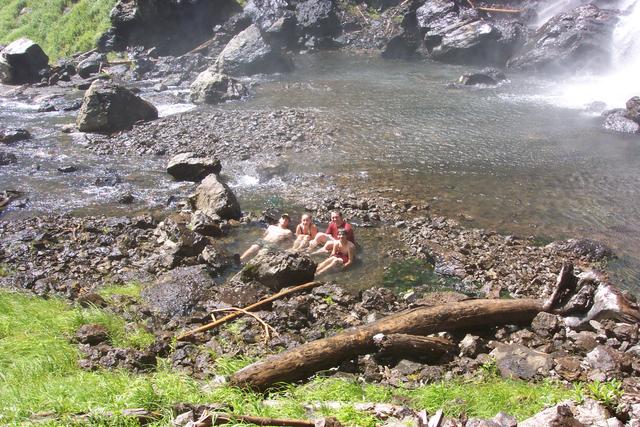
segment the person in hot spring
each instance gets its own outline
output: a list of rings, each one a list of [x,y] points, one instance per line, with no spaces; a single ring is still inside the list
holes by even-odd
[[[341,227],[337,232],[338,240],[334,242],[330,256],[319,264],[316,270],[316,276],[320,275],[330,270],[346,269],[355,262],[356,247],[352,242],[348,240],[348,231]]]
[[[315,238],[318,232],[317,226],[314,223],[313,225],[312,216],[306,213],[302,215],[300,224],[297,225],[295,233],[296,235],[296,239],[293,245],[293,249],[296,250],[302,249],[308,246],[309,242]]]

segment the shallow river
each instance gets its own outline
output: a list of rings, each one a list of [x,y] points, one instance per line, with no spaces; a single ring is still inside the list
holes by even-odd
[[[246,102],[228,104],[217,108],[272,108],[297,107],[318,109],[334,126],[337,145],[332,151],[315,152],[305,151],[288,157],[290,175],[312,187],[320,172],[332,177],[341,185],[364,181],[372,188],[392,187],[411,198],[426,200],[436,213],[465,218],[467,223],[508,233],[552,239],[567,237],[589,237],[609,243],[621,257],[613,267],[623,286],[640,291],[640,197],[640,138],[603,131],[600,117],[584,108],[574,109],[558,106],[559,82],[510,74],[510,82],[496,88],[449,88],[445,85],[470,69],[433,63],[407,63],[340,54],[322,54],[297,57],[297,71],[258,84],[255,97]],[[33,106],[4,103],[0,121],[52,130],[21,146],[19,164],[0,169],[0,188],[22,189],[30,193],[30,210],[72,210],[80,213],[129,210],[114,203],[120,194],[130,192],[139,200],[132,209],[165,205],[169,196],[188,192],[190,188],[170,182],[163,170],[165,159],[104,158],[89,154],[80,144],[82,137],[61,136],[55,126],[73,121],[73,114],[43,115],[33,111]],[[257,184],[251,175],[250,161],[233,180],[241,199],[251,208],[269,204],[277,183]],[[101,174],[117,173],[124,183],[115,187],[95,186],[96,170]],[[55,169],[68,163],[83,164],[80,174],[63,175]]]

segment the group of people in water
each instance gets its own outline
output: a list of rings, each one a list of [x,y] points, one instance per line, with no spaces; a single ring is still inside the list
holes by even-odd
[[[356,251],[353,227],[344,220],[341,211],[331,211],[331,220],[325,232],[319,232],[317,226],[313,223],[312,216],[307,213],[302,215],[300,223],[296,227],[294,234],[289,228],[291,218],[286,214],[281,215],[277,224],[269,226],[262,237],[242,254],[240,260],[245,261],[256,255],[261,248],[279,248],[293,240],[292,250],[298,251],[305,250],[311,250],[313,254],[326,253],[330,256],[317,265],[316,276],[332,270],[346,269],[353,264],[356,258]]]

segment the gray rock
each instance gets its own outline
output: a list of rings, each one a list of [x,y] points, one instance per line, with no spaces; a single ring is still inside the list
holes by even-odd
[[[568,381],[576,381],[582,377],[582,373],[581,362],[579,358],[571,356],[566,356],[562,357],[555,358],[555,370],[559,376]]]
[[[24,140],[31,139],[31,134],[27,130],[23,129],[0,129],[0,142],[3,143],[8,144]]]
[[[42,70],[48,70],[48,63],[49,59],[39,45],[26,38],[21,38],[11,43],[0,52],[0,78],[3,83],[18,84],[35,82],[40,81],[42,77]]]
[[[531,70],[558,71],[596,69],[604,69],[610,62],[610,39],[618,19],[617,12],[610,10],[600,9],[593,4],[586,4],[567,12],[554,16],[537,31],[531,41],[524,46],[523,53],[509,61],[509,67]]]
[[[609,247],[602,243],[591,239],[570,239],[563,241],[555,241],[545,247],[548,249],[565,252],[569,252],[586,258],[592,261],[599,261],[612,256],[613,252]]]
[[[197,79],[190,85],[190,98],[192,102],[197,103],[216,104],[232,100],[240,99],[248,94],[248,89],[239,81],[226,75],[218,73],[213,69],[207,69],[198,75]]]
[[[474,418],[470,418],[465,425],[465,427],[502,427],[497,423],[491,420],[485,420]]]
[[[196,209],[198,209],[208,216],[214,219],[238,219],[242,216],[240,206],[235,196],[231,190],[225,183],[221,182],[215,174],[211,174],[205,178],[197,188],[192,201]]]
[[[466,356],[467,357],[474,357],[478,354],[484,350],[484,344],[481,342],[480,337],[469,334],[467,334],[459,344],[460,354],[459,352],[460,357]]]
[[[291,61],[283,56],[278,49],[275,49],[267,43],[261,34],[257,26],[251,25],[233,38],[225,47],[218,57],[214,66],[217,72],[234,76],[243,75],[250,75],[264,73],[284,72],[292,69],[292,65]]]
[[[105,326],[97,324],[88,324],[83,326],[75,333],[75,340],[79,343],[84,344],[95,345],[109,340],[109,334],[107,329]]]
[[[516,418],[510,415],[500,412],[492,419],[492,421],[501,427],[517,427],[518,424]]]
[[[219,221],[215,221],[210,218],[201,211],[197,211],[192,214],[190,223],[189,228],[195,232],[202,235],[206,236],[215,237],[220,237],[225,235],[220,226]]]
[[[243,269],[234,278],[234,280],[245,283],[256,281],[266,286],[275,291],[279,290],[285,287],[297,285],[312,281],[315,273],[316,263],[307,256],[299,253],[279,252],[268,250],[261,250],[256,257],[249,261]]]
[[[634,96],[627,101],[625,106],[627,110],[627,117],[635,122],[640,124],[640,96]]]
[[[159,234],[158,243],[163,243],[163,250],[171,256],[183,257],[198,256],[204,249],[208,242],[203,236],[194,232],[187,226],[186,219],[179,214],[175,214],[168,217],[158,225],[157,234]]]
[[[613,378],[620,374],[620,362],[622,358],[622,355],[619,351],[603,345],[600,345],[586,355],[584,361],[591,369],[600,371],[607,375],[608,378]]]
[[[340,29],[339,22],[336,14],[334,2],[330,0],[306,0],[297,4],[295,13],[296,17],[298,34],[301,37],[314,37],[324,41],[319,42],[326,45],[326,41],[337,35]]]
[[[109,133],[127,129],[137,122],[156,119],[158,115],[157,109],[150,103],[142,99],[126,88],[103,80],[95,80],[84,95],[82,106],[77,117],[77,127],[82,132],[98,132]]]
[[[167,172],[177,180],[200,181],[210,174],[219,174],[221,170],[221,163],[219,159],[212,157],[199,157],[196,153],[189,152],[176,155],[169,160],[167,167]]]
[[[581,331],[577,333],[572,333],[568,334],[568,338],[574,341],[576,348],[582,351],[587,352],[591,351],[598,346],[597,336],[594,332],[588,331]]]
[[[558,331],[559,325],[559,321],[557,316],[546,312],[541,312],[534,318],[531,325],[534,332],[542,337],[546,337],[547,338],[552,337],[554,333]]]
[[[587,398],[579,405],[577,405],[574,411],[575,418],[585,425],[590,426],[605,426],[614,427],[618,425],[605,423],[612,415],[603,405],[593,399]]]
[[[537,427],[544,426],[567,427],[585,427],[584,424],[576,419],[572,411],[575,407],[572,402],[568,401],[546,409],[535,415],[523,421],[519,425],[519,427]]]
[[[101,53],[94,53],[77,64],[76,71],[81,78],[87,78],[96,73],[100,70],[102,63],[106,61],[106,56]]]
[[[142,290],[141,295],[144,301],[155,311],[169,316],[186,315],[190,313],[199,301],[203,300],[207,294],[216,284],[203,266],[191,266],[189,267],[180,267],[162,275],[151,285]]]
[[[624,109],[616,109],[612,110],[604,111],[605,120],[603,124],[604,128],[612,131],[624,133],[636,134],[640,133],[640,124],[637,122],[627,117],[628,111]]]
[[[544,376],[548,375],[549,371],[553,366],[553,360],[550,355],[533,350],[521,345],[515,344],[505,344],[494,342],[495,349],[489,354],[496,359],[497,367],[503,377],[511,378],[532,379],[537,376]]]
[[[16,163],[17,159],[15,155],[11,153],[0,151],[0,166],[3,166]]]
[[[405,376],[410,375],[419,372],[426,366],[420,363],[405,359],[399,361],[393,369],[398,375]]]

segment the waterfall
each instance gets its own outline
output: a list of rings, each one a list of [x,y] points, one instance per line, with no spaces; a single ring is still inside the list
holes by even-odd
[[[616,7],[622,11],[622,15],[613,33],[611,45],[611,66],[609,70],[600,74],[580,74],[564,81],[553,89],[554,93],[549,96],[551,103],[572,108],[584,108],[598,102],[601,106],[595,110],[615,108],[623,108],[627,100],[633,96],[640,96],[640,0],[621,0]],[[573,5],[572,0],[561,0],[541,9],[541,12],[557,13],[564,6]]]

